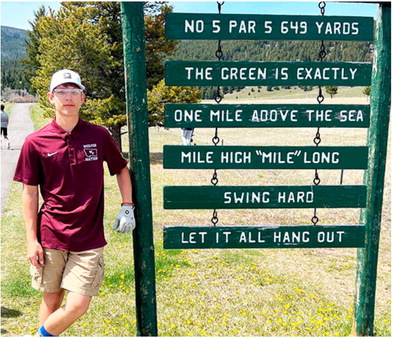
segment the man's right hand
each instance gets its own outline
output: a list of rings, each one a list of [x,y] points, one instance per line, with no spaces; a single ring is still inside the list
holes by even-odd
[[[28,245],[28,258],[31,264],[37,267],[38,268],[43,268],[45,264],[44,259],[44,253],[41,245],[37,242],[29,242]]]

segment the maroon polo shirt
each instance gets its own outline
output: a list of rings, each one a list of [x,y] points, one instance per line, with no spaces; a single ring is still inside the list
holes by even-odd
[[[27,136],[21,151],[13,180],[29,185],[39,185],[42,197],[44,201],[38,216],[38,238],[43,247],[67,251],[84,251],[104,246],[106,242],[104,236],[103,220],[104,206],[104,173],[103,162],[106,161],[111,175],[118,174],[127,164],[109,133],[105,128],[80,120],[71,132],[66,131],[53,120],[50,124]]]

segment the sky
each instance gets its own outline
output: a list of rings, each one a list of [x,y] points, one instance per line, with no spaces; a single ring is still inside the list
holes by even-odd
[[[304,1],[300,2],[294,1],[230,1],[226,0],[222,7],[222,14],[236,13],[241,14],[290,14],[313,15],[319,15],[318,1]],[[34,21],[34,12],[38,10],[42,5],[57,10],[60,8],[60,1],[8,1],[0,0],[1,21],[1,25],[13,27],[28,30],[31,28],[28,21]],[[339,3],[336,1],[331,3],[327,1],[326,10],[325,15],[340,16],[372,16],[376,17],[377,11],[377,4],[347,3]],[[217,13],[217,1],[170,1],[170,4],[174,6],[174,12],[205,13]]]

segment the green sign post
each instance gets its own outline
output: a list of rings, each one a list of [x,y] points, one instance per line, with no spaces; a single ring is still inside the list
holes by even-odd
[[[153,229],[150,176],[150,166],[148,132],[148,117],[146,91],[146,69],[143,2],[121,2],[121,12],[124,53],[128,132],[129,138],[130,166],[133,173],[132,178],[134,198],[136,205],[136,228],[133,233],[134,264],[135,276],[137,331],[137,336],[157,336],[157,321],[154,256]]]
[[[353,334],[360,336],[374,336],[374,318],[376,285],[378,261],[378,253],[383,199],[384,183],[391,102],[391,2],[384,2],[379,4],[375,44],[376,53],[375,53],[372,79],[371,108],[373,116],[369,131],[369,139],[370,152],[368,169],[365,176],[365,183],[368,188],[367,207],[362,211],[361,222],[366,225],[365,247],[358,250],[357,285],[357,292],[355,302],[355,313],[353,329]]]

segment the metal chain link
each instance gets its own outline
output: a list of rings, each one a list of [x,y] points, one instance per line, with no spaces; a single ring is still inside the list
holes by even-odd
[[[320,129],[318,126],[317,130],[316,135],[313,140],[313,141],[316,146],[320,146],[319,145],[321,142],[322,141],[320,133]]]
[[[320,49],[318,56],[319,56],[319,60],[321,61],[327,56],[326,47],[323,40],[321,40],[321,44]]]
[[[314,224],[312,225],[316,225],[319,221],[319,219],[316,215],[316,208],[314,208],[314,215],[311,219],[311,222]]]
[[[214,97],[214,99],[218,105],[220,103],[224,96],[223,95],[221,92],[221,88],[219,85],[217,88],[217,91]]]
[[[223,1],[221,2],[217,1],[218,9],[218,13],[221,14],[221,9],[223,5],[225,2]]]
[[[217,211],[215,208],[213,212],[213,218],[212,216],[211,221],[214,227],[215,226],[216,226],[219,221],[218,217],[217,216]]]
[[[319,86],[319,92],[317,98],[318,103],[321,104],[324,100],[324,96],[322,92],[322,88],[323,87]]]
[[[219,61],[221,61],[223,55],[221,43],[221,40],[218,40],[218,46],[216,51],[215,54]]]
[[[321,40],[321,42],[320,49],[318,54],[319,60],[320,61],[322,62],[327,55],[326,48],[323,40]],[[316,134],[313,140],[314,143],[317,148],[321,142],[322,141],[320,132],[320,128],[318,126]],[[321,104],[324,100],[324,98],[322,90],[322,86],[319,86],[319,90],[318,94],[317,99],[318,104]],[[315,169],[315,172],[313,181],[314,185],[319,185],[321,181],[317,169]],[[320,9],[321,15],[324,16],[325,14],[326,3],[325,1],[321,1],[318,5]],[[311,222],[315,225],[319,222],[319,218],[317,216],[317,210],[318,209],[314,208],[314,214],[312,218],[311,217]]]
[[[216,57],[217,57],[218,61],[221,61],[223,56],[222,48],[221,44],[221,40],[218,40],[218,44],[217,49],[215,53]],[[214,98],[217,104],[220,103],[223,98],[223,94],[222,96],[220,85],[219,87],[218,85],[216,94]],[[221,15],[221,8],[224,3],[225,2],[217,2],[219,15],[220,13]]]
[[[220,143],[220,138],[218,136],[218,128],[215,128],[215,134],[213,138],[212,137],[212,142],[215,146],[218,145],[219,141]]]
[[[218,182],[217,171],[218,170],[214,169],[213,178],[212,176],[211,183],[215,186],[216,186]]]
[[[319,60],[322,61],[327,55],[326,49],[324,43],[323,39],[321,42],[321,45],[319,53]],[[324,16],[325,14],[326,2],[324,1],[320,1],[322,2],[319,2],[318,6],[320,9],[321,15]],[[320,91],[319,95],[317,99],[319,104],[324,100],[324,98],[322,94],[322,91],[321,86],[319,87]],[[340,181],[340,185],[344,184],[343,183],[344,169],[341,170]]]
[[[323,17],[325,13],[326,2],[325,1],[321,1],[320,3],[319,1],[318,7],[320,8],[321,14]]]
[[[319,185],[321,181],[321,178],[320,180],[319,175],[317,169],[315,171],[315,175],[313,181],[314,185]]]
[[[215,102],[218,104],[221,102],[224,97],[220,86],[217,86],[217,91],[214,97]],[[219,62],[220,60],[221,62],[223,55],[221,43],[221,40],[218,40],[218,45],[215,54]],[[218,213],[216,209],[213,210],[213,215],[211,219],[213,226],[216,226],[219,221],[218,217]],[[212,143],[216,146],[220,143],[220,139],[218,136],[218,128],[215,128],[215,134],[213,138],[212,139]],[[213,175],[211,179],[211,182],[215,187],[218,183],[218,178],[217,169],[214,169],[214,171]],[[224,3],[224,1],[220,2],[217,1],[218,9],[218,13],[221,14],[221,10],[222,6]]]

